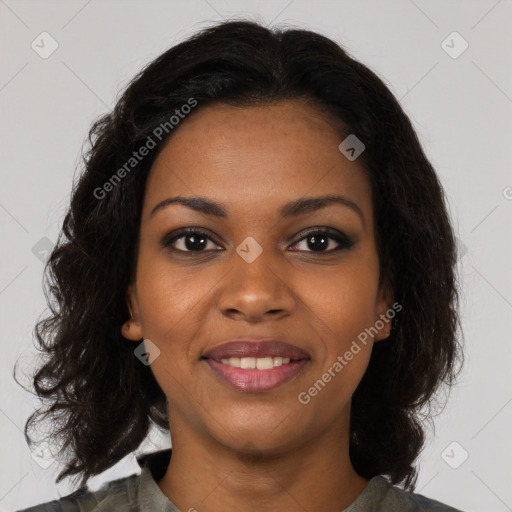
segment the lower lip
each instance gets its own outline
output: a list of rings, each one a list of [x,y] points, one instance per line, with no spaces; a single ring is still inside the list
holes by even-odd
[[[215,374],[228,384],[239,391],[252,392],[263,392],[272,390],[283,384],[298,375],[308,361],[308,359],[296,360],[284,365],[279,366],[264,370],[252,369],[245,369],[229,366],[212,359],[205,359],[205,361]]]

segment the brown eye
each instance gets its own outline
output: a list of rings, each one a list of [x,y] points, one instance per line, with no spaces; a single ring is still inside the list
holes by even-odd
[[[182,252],[204,252],[212,250],[217,250],[218,246],[206,232],[196,229],[189,229],[185,230],[182,230],[178,233],[170,237],[166,236],[162,241],[162,246],[169,247],[174,250]]]
[[[303,244],[303,248],[297,250],[301,251],[321,253],[331,253],[340,250],[350,248],[354,243],[351,239],[342,233],[338,232],[335,233],[329,230],[319,230],[311,231],[301,238],[293,247]]]

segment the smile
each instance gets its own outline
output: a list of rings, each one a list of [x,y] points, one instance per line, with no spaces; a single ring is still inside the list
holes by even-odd
[[[270,391],[288,382],[298,375],[309,361],[309,359],[292,360],[290,358],[274,357],[247,357],[241,358],[234,357],[219,361],[207,358],[203,359],[215,377],[223,383],[239,391],[248,392],[265,392]]]
[[[244,358],[237,357],[225,358],[221,359],[221,363],[233,367],[245,369],[251,369],[266,370],[286,364],[290,364],[290,358],[286,357],[286,358],[278,356],[268,356],[266,357],[242,357]]]

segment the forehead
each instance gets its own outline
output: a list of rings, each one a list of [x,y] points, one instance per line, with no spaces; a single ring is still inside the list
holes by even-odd
[[[276,204],[305,196],[338,193],[346,196],[371,213],[371,200],[370,185],[361,163],[350,161],[337,149],[343,137],[322,113],[299,101],[287,101],[265,106],[236,107],[223,104],[201,107],[182,122],[165,144],[153,165],[148,179],[144,209],[146,213],[155,204],[171,195],[196,196],[208,196],[230,204],[234,210],[247,207],[253,201],[270,207],[274,199]]]

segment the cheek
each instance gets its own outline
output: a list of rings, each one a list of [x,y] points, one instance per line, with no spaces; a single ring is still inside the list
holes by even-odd
[[[378,288],[378,260],[374,254],[360,252],[352,254],[340,267],[324,270],[320,269],[307,279],[307,283],[314,283],[314,286],[303,287],[301,294],[314,313],[313,318],[318,317],[324,324],[331,336],[336,338],[340,349],[366,328],[372,326],[376,319],[376,311]]]
[[[142,323],[143,335],[158,346],[160,353],[151,365],[151,371],[167,397],[172,397],[171,402],[177,403],[189,397],[189,393],[195,394],[193,382],[193,366],[196,355],[193,351],[194,342],[201,327],[201,319],[205,318],[204,310],[207,299],[207,283],[194,277],[193,272],[178,270],[162,257],[153,257],[146,258],[141,254],[137,275],[137,294],[142,314]]]
[[[373,345],[371,328],[376,322],[376,302],[378,290],[378,261],[376,255],[371,253],[356,253],[335,271],[327,273],[318,273],[311,281],[315,283],[315,289],[309,291],[307,305],[315,314],[311,316],[316,332],[320,335],[324,345],[323,350],[319,352],[319,368],[314,378],[327,382],[325,398],[329,397],[325,403],[332,403],[340,407],[349,400],[365,372],[369,362]]]
[[[371,277],[371,272],[364,273],[362,267],[358,273],[352,271],[342,275],[334,276],[324,282],[317,279],[318,290],[323,289],[323,293],[311,294],[308,306],[316,313],[312,317],[314,327],[324,346],[317,352],[318,362],[309,384],[310,388],[301,390],[308,396],[316,400],[317,413],[328,416],[344,408],[351,398],[368,367],[373,345],[372,337],[365,331],[373,325],[375,320],[374,313],[376,288],[375,279]]]
[[[143,315],[143,321],[146,329],[158,329],[165,328],[169,329],[181,319],[186,320],[205,293],[208,288],[208,279],[197,279],[198,270],[190,266],[173,264],[163,251],[150,249],[145,247],[140,250],[137,271],[137,292]],[[200,271],[202,277],[205,271]]]
[[[191,341],[201,326],[199,319],[205,319],[205,307],[208,307],[212,284],[202,271],[203,280],[197,278],[197,270],[191,269],[177,269],[175,265],[170,265],[168,260],[160,255],[150,254],[148,250],[147,256],[141,251],[137,273],[137,294],[141,310],[143,336],[150,339],[160,348],[162,360],[166,359],[174,365],[184,367],[177,361],[183,361],[188,355]]]
[[[341,339],[346,341],[349,338],[356,338],[360,332],[372,325],[375,320],[376,290],[374,283],[366,279],[352,275],[339,282],[337,287],[333,290],[332,299],[326,302],[326,315],[329,320],[329,324],[335,333],[342,334]]]

